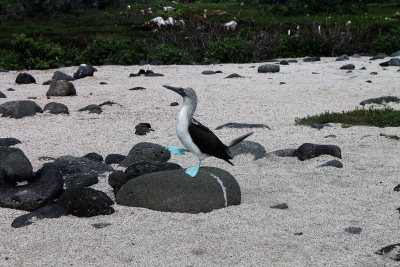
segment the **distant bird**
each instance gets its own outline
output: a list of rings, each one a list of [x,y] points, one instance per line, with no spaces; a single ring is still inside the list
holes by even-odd
[[[207,157],[212,156],[222,159],[232,165],[234,164],[230,161],[232,158],[229,153],[229,148],[241,142],[254,132],[251,132],[233,140],[227,145],[223,144],[219,138],[208,128],[193,118],[193,116],[197,106],[197,96],[195,90],[191,88],[175,87],[164,85],[164,87],[177,93],[183,97],[183,105],[178,115],[176,132],[179,139],[185,148],[181,148],[170,145],[167,147],[170,152],[175,155],[183,155],[187,152],[190,152],[196,155],[199,161],[197,165],[186,169],[185,173],[192,177],[196,176],[203,160]]]
[[[236,17],[235,16],[234,20],[228,22],[224,24],[224,27],[226,30],[235,31],[237,27]]]

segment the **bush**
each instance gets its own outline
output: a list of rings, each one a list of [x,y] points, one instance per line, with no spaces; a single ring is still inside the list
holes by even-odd
[[[365,12],[367,0],[317,0],[319,1],[311,0],[276,0],[274,4],[271,9],[272,13],[283,16],[289,16],[309,14],[322,13],[328,13],[351,14]]]
[[[152,62],[156,61],[160,61],[164,64],[190,64],[192,60],[191,57],[186,51],[176,48],[170,46],[165,44],[160,44],[162,45],[157,45],[154,49],[149,55],[148,61]]]
[[[31,38],[26,37],[23,33],[18,35],[12,35],[11,45],[16,58],[18,58],[19,67],[30,69],[46,69],[58,67],[61,64],[65,64],[67,65],[76,63],[76,49],[71,49],[67,48],[55,43],[50,42],[41,38],[35,41]]]
[[[226,38],[222,40],[216,41],[211,43],[208,48],[205,55],[205,63],[247,63],[253,61],[253,53],[252,48],[253,44],[252,41],[244,40],[235,36],[234,38]]]
[[[308,54],[309,52],[307,48],[307,44],[305,42],[303,38],[301,38],[297,35],[294,35],[290,36],[286,36],[282,38],[281,43],[281,50],[279,54],[279,57],[302,57]],[[314,54],[312,51],[310,54]]]
[[[19,65],[20,63],[18,55],[10,51],[9,51],[4,50],[0,51],[0,68],[4,68],[9,70],[22,69],[20,68],[24,68]]]
[[[110,37],[105,38],[103,37],[98,37],[90,42],[84,51],[83,54],[84,61],[95,65],[112,64],[120,64],[124,65],[135,64],[139,63],[140,60],[144,60],[146,58],[147,50],[146,44],[143,42],[135,42],[131,40],[126,38]]]
[[[393,29],[387,34],[381,36],[374,40],[373,44],[372,45],[372,49],[374,53],[389,53],[400,50],[400,27],[396,28],[398,29]]]

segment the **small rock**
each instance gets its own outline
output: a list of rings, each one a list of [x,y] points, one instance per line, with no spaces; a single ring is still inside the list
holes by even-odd
[[[325,127],[332,127],[329,123],[325,123],[323,124],[319,123],[315,123],[311,125],[311,128],[314,128],[320,130],[324,128]]]
[[[328,136],[324,136],[324,138],[336,138],[336,135],[326,135]]]
[[[105,161],[105,162],[107,165],[112,164],[120,164],[126,157],[125,155],[117,154],[110,154],[106,156]]]
[[[222,71],[214,71],[210,70],[206,70],[201,73],[204,75],[211,75],[219,73],[222,73]]]
[[[319,167],[330,167],[343,168],[343,166],[342,162],[341,162],[338,160],[331,160],[323,164],[318,166]]]
[[[314,74],[318,74],[320,73],[314,72],[311,73]]]
[[[241,154],[250,154],[253,156],[253,160],[257,160],[262,158],[266,155],[266,151],[264,147],[260,144],[255,142],[249,141],[243,141],[229,148],[229,154],[233,157],[234,157]]]
[[[136,87],[129,89],[129,90],[133,91],[144,90],[147,88],[141,87]]]
[[[99,162],[103,162],[103,158],[100,154],[92,152],[93,153],[89,153],[85,155],[84,156],[84,157],[89,159],[93,161]]]
[[[98,114],[102,113],[102,110],[100,106],[94,104],[90,104],[92,105],[89,105],[85,107],[78,110],[78,111],[82,112],[83,111],[89,111],[89,113],[93,113]]]
[[[312,56],[314,57],[305,57],[303,60],[303,62],[312,62],[321,61],[320,57],[316,56]]]
[[[73,81],[74,79],[73,77],[60,71],[55,71],[52,77],[53,80],[58,80]]]
[[[35,78],[31,75],[27,73],[19,73],[16,79],[15,83],[20,84],[27,84],[36,83],[36,82]]]
[[[215,128],[217,130],[219,130],[225,128],[232,128],[236,129],[251,128],[249,129],[256,128],[266,128],[270,130],[272,130],[267,125],[263,124],[258,124],[240,123],[228,123],[221,125]]]
[[[370,80],[365,81],[368,83],[372,83],[372,81]]]
[[[6,95],[4,93],[0,92],[0,98],[6,98]]]
[[[282,85],[287,84],[285,82],[281,82],[278,84]]]
[[[274,209],[287,209],[289,208],[287,204],[288,203],[282,203],[280,204],[275,205],[269,207],[271,208]]]
[[[7,180],[14,182],[12,183],[18,182],[27,181],[31,180],[33,175],[32,170],[32,166],[29,160],[25,155],[22,150],[18,148],[6,147],[0,147],[0,169],[4,170],[7,176]]]
[[[389,60],[389,61],[378,64],[383,67],[390,66],[400,66],[400,59],[398,58],[393,58]]]
[[[286,61],[289,63],[298,63],[298,60],[290,59]]]
[[[155,210],[169,212],[197,213],[204,212],[209,212],[215,209],[223,208],[232,205],[240,205],[241,197],[240,187],[234,177],[227,172],[221,169],[210,167],[202,167],[196,177],[192,178],[185,174],[183,169],[158,172],[140,176],[125,183],[118,192],[116,198],[116,202],[121,205],[136,207],[141,207]]]
[[[242,78],[244,77],[236,73],[232,73],[234,74],[231,74],[224,78]]]
[[[159,73],[155,73],[152,71],[145,71],[147,72],[143,75],[146,77],[163,77],[164,75]]]
[[[46,96],[50,97],[51,96],[75,96],[76,94],[76,90],[74,86],[71,82],[64,80],[53,80],[50,84],[49,90],[47,91]]]
[[[48,111],[51,114],[67,114],[68,116],[69,112],[68,107],[63,104],[55,102],[50,102],[44,106],[44,111]]]
[[[346,55],[342,55],[338,57],[337,57],[335,61],[342,61],[349,60],[349,57]]]
[[[42,85],[50,85],[52,81],[53,83],[54,79],[49,79],[51,80],[47,80],[42,83]]]
[[[107,83],[105,82],[101,82],[98,84],[103,85],[107,85]]]
[[[172,106],[178,106],[180,104],[177,102],[173,102],[169,105]]]
[[[345,232],[352,234],[361,234],[362,230],[362,228],[358,227],[349,227],[345,229]]]
[[[280,71],[280,67],[279,65],[269,64],[265,64],[258,67],[258,73],[275,73]]]
[[[396,261],[400,261],[400,243],[396,243],[398,244],[389,245],[375,252],[375,254],[380,255],[385,255],[392,259]]]
[[[294,235],[299,236],[303,235],[303,232],[298,232],[294,233]]]
[[[150,127],[152,126],[148,123],[140,123],[135,126],[135,134],[138,135],[145,135],[150,132],[153,131],[155,131]]]
[[[355,65],[353,64],[347,64],[339,68],[341,69],[350,70],[354,70],[355,69]]]
[[[361,70],[366,70],[366,67],[362,67],[362,68],[359,69]]]
[[[34,100],[38,98],[36,97],[27,97],[27,99],[31,99]]]
[[[51,203],[42,207],[27,214],[20,216],[15,219],[14,220],[11,225],[14,228],[19,228],[27,226],[39,220],[45,219],[60,218],[61,216],[65,216],[68,215],[68,211],[62,206],[56,203]]]
[[[105,228],[106,227],[112,225],[111,223],[103,222],[101,223],[97,223],[91,224],[94,228],[99,229]]]
[[[79,79],[84,78],[88,76],[93,76],[94,72],[98,70],[94,68],[94,67],[88,64],[81,64],[78,69],[73,75],[74,80],[75,79]]]
[[[316,144],[307,143],[303,144],[295,151],[294,156],[296,156],[302,161],[316,157],[317,157],[324,154],[333,156],[341,159],[341,150],[338,146],[334,145],[322,145]]]
[[[364,106],[368,104],[384,104],[392,102],[396,103],[400,103],[400,98],[393,96],[383,96],[381,97],[373,98],[365,100],[361,102],[360,101],[360,105]]]
[[[106,101],[98,105],[99,107],[106,106],[104,105],[111,106],[116,105],[123,106],[119,104],[112,101]]]
[[[375,72],[371,72],[370,75],[377,75],[379,73]]]
[[[34,116],[37,112],[42,113],[43,111],[35,102],[28,100],[20,100],[18,101],[14,101],[6,102],[0,105],[0,114],[2,114],[2,117],[9,117],[13,118],[18,119],[28,116]]]
[[[282,65],[289,65],[289,62],[286,60],[282,60],[282,62],[281,60],[279,64]]]
[[[12,88],[8,88],[8,89],[5,90],[7,91],[14,91],[16,90]]]
[[[133,147],[130,151],[126,157],[120,164],[125,167],[128,167],[133,164],[138,162],[145,161],[163,161],[165,162],[169,160],[171,156],[170,152],[163,146],[156,144],[146,142],[142,142],[133,146]]]
[[[101,215],[109,215],[115,212],[113,208],[111,207],[114,203],[105,193],[91,188],[78,188],[74,189],[67,190],[58,198],[58,203],[65,207],[71,214],[80,217],[89,217]]]
[[[21,142],[21,141],[15,138],[0,138],[0,147],[8,147],[13,146],[17,144],[20,144]],[[1,163],[1,158],[0,161]]]

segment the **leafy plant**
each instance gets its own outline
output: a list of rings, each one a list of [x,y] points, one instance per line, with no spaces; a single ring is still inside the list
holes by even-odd
[[[160,44],[162,45],[157,45],[151,53],[150,51],[149,58],[149,62],[160,61],[164,64],[190,64],[192,59],[191,58],[191,57],[186,51],[176,48],[170,46],[165,44]]]
[[[252,41],[246,40],[241,39],[237,37],[231,38],[225,38],[221,40],[215,41],[210,44],[205,55],[205,62],[208,63],[247,63],[252,61],[253,57],[252,45],[253,45]]]
[[[295,122],[298,125],[311,125],[315,123],[341,123],[347,125],[361,125],[383,127],[400,127],[400,110],[395,110],[389,107],[387,107],[383,109],[376,109],[372,108],[366,109],[357,109],[352,111],[334,112],[326,112],[319,115],[312,116],[308,116],[304,118],[296,118]]]
[[[147,50],[144,42],[135,42],[131,40],[126,38],[110,37],[98,37],[90,42],[87,46],[83,53],[83,57],[85,61],[96,65],[111,64],[137,64],[141,60],[145,59]]]
[[[398,28],[393,29],[388,33],[379,37],[374,40],[372,47],[373,52],[378,53],[390,53],[396,51],[400,49],[400,27],[396,27]]]

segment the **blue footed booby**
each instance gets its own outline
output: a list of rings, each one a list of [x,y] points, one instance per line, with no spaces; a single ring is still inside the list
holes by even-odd
[[[185,173],[192,177],[196,176],[203,160],[207,157],[212,156],[222,159],[232,165],[234,164],[229,160],[233,159],[229,153],[229,148],[245,139],[254,132],[251,132],[235,139],[226,145],[208,128],[193,118],[194,113],[197,107],[197,96],[195,90],[191,88],[175,87],[164,85],[164,87],[177,93],[183,97],[183,105],[178,115],[176,131],[178,137],[185,148],[181,148],[170,145],[167,148],[172,154],[180,156],[185,154],[185,152],[190,152],[197,156],[199,161],[197,165],[186,169]]]

